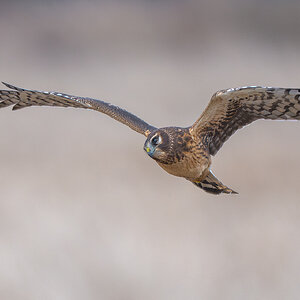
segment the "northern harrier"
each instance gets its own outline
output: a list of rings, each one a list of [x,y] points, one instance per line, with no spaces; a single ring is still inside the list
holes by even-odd
[[[267,119],[276,120],[281,119],[300,120],[300,89],[275,88],[254,86],[228,89],[219,91],[213,95],[207,107],[197,121],[191,126],[186,128],[174,127],[157,128],[149,124],[125,110],[104,101],[54,92],[46,92],[23,89],[4,83],[10,90],[0,90],[0,108],[13,105],[13,110],[31,106],[55,106],[91,109],[104,113],[147,137],[144,145],[144,149],[150,157],[156,161],[164,170],[173,175],[185,178],[204,190],[214,194],[227,193],[237,193],[221,183],[213,174],[210,169],[211,157],[216,154],[226,140],[238,129],[258,119]]]

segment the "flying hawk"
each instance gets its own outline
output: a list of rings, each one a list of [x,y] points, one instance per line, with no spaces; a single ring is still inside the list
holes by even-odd
[[[44,92],[19,88],[3,82],[11,90],[0,90],[0,108],[13,105],[13,110],[31,106],[55,106],[91,109],[104,113],[134,130],[146,136],[146,140],[144,144],[144,149],[149,156],[157,162],[159,166],[172,175],[183,177],[207,192],[215,194],[226,193],[237,193],[221,183],[210,170],[211,156],[215,155],[227,139],[238,129],[258,119],[285,120],[300,120],[300,89],[280,88],[253,86],[227,89],[219,91],[213,95],[207,107],[197,121],[191,126],[186,128],[174,127],[157,128],[149,124],[127,111],[104,101],[83,97],[79,97],[57,92]]]

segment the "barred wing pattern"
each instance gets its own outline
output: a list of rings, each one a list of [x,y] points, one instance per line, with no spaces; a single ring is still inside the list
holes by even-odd
[[[2,83],[12,90],[0,90],[0,108],[13,105],[13,110],[15,110],[31,106],[48,106],[71,107],[77,108],[92,109],[103,113],[128,126],[137,132],[147,136],[156,128],[148,124],[136,116],[123,109],[103,101],[90,98],[80,97],[54,92],[45,92],[32,90],[28,90],[16,87],[6,83]]]
[[[235,131],[252,122],[259,119],[284,120],[300,120],[300,89],[279,88],[253,86],[224,90],[219,91],[213,95],[206,109],[200,117],[191,127],[191,132],[198,137],[200,137],[211,155],[215,155],[224,143]]]

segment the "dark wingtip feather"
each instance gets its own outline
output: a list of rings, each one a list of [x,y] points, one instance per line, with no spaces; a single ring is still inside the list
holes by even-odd
[[[11,85],[7,83],[2,81],[2,85],[3,84],[7,87],[13,89],[14,89],[14,86]]]
[[[11,89],[20,91],[24,91],[24,89],[20,88],[17,87],[10,84],[6,83],[2,81],[2,85],[3,84],[7,87]]]
[[[226,188],[221,190],[221,193],[232,194],[239,194],[239,193],[231,189],[226,187]]]

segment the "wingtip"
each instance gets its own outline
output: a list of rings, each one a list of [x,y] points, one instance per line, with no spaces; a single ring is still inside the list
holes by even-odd
[[[14,89],[15,89],[15,87],[3,81],[2,80],[2,84],[9,88]]]
[[[7,87],[11,89],[16,90],[22,91],[23,89],[17,87],[2,81],[2,85],[3,84]]]
[[[3,81],[1,81],[1,83],[8,87],[11,86],[9,84]]]
[[[227,188],[222,191],[221,192],[228,194],[239,194],[239,193],[229,188]]]

